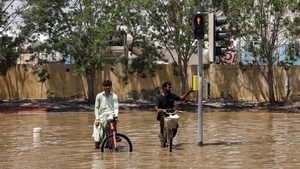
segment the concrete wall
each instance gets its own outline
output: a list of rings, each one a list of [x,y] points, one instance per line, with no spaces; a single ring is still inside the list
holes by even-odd
[[[266,67],[255,66],[245,71],[240,70],[237,66],[231,66],[219,65],[209,69],[207,73],[208,75],[207,79],[209,79],[211,84],[211,93],[213,98],[221,97],[222,93],[225,98],[231,98],[231,96],[234,100],[255,101],[268,101],[268,87],[266,74],[267,70]],[[300,66],[295,66],[290,69],[292,70],[286,71],[279,67],[275,67],[274,72],[274,82],[275,98],[279,100],[283,100],[286,98],[287,88],[287,82],[288,76],[290,73],[291,93],[288,99],[295,100],[299,100],[300,98],[299,82],[300,82]]]
[[[85,77],[73,74],[74,65],[50,64],[46,66],[52,78],[44,83],[38,82],[38,77],[34,75],[22,65],[11,68],[5,76],[0,76],[0,100],[11,99],[44,99],[54,97],[63,97],[83,99],[87,99],[87,85]],[[266,72],[265,67],[253,67],[245,71],[240,70],[237,66],[214,65],[203,72],[204,80],[210,81],[210,88],[211,98],[221,98],[245,101],[267,101],[268,97],[268,86],[264,76],[259,72]],[[124,100],[129,98],[138,99],[144,99],[153,100],[163,81],[172,81],[172,91],[179,94],[179,88],[180,82],[179,78],[173,75],[172,65],[162,65],[162,69],[158,71],[155,77],[142,78],[134,76],[130,76],[127,85],[122,80],[122,71],[120,66],[116,68],[113,73],[108,67],[98,71],[96,75],[95,88],[96,93],[102,91],[102,81],[109,78],[113,83],[113,91],[119,95],[120,100]],[[285,99],[286,93],[286,85],[288,74],[290,74],[291,80],[291,94],[289,99],[296,100],[300,100],[300,92],[299,88],[300,78],[300,66],[294,66],[288,72],[279,67],[275,67],[275,80],[274,84],[275,90],[275,97],[280,100]],[[190,66],[188,71],[190,76],[189,81],[190,87],[192,83],[192,76],[197,74],[197,66]],[[193,93],[188,99],[196,101],[197,93]]]

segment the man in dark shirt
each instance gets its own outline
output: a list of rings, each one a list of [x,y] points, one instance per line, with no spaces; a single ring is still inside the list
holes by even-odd
[[[157,113],[157,120],[160,121],[160,131],[159,138],[162,139],[163,137],[164,121],[164,117],[166,117],[166,113],[165,112],[166,109],[173,109],[175,100],[176,101],[182,101],[186,99],[186,97],[194,90],[190,89],[188,92],[181,96],[177,96],[177,95],[172,93],[171,90],[171,83],[169,82],[164,82],[162,86],[162,94],[159,95],[156,100],[156,104],[155,109]],[[161,146],[164,147],[164,145]]]

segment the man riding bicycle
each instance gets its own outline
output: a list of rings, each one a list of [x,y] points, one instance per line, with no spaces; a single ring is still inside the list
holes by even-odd
[[[103,92],[97,94],[95,102],[95,119],[93,133],[92,137],[93,136],[95,143],[95,148],[98,149],[100,145],[103,140],[108,134],[107,126],[108,120],[112,120],[113,118],[117,118],[119,113],[118,97],[115,93],[111,92],[112,84],[113,83],[109,80],[105,80],[103,83]]]
[[[174,102],[177,101],[184,101],[186,98],[193,90],[191,88],[188,92],[181,96],[177,96],[177,95],[172,93],[171,90],[171,83],[169,82],[164,82],[162,86],[162,92],[156,99],[156,104],[155,109],[157,113],[157,120],[160,121],[160,132],[159,137],[162,142],[163,137],[164,123],[164,119],[167,115],[165,112],[166,109],[173,109],[174,107]],[[177,130],[176,130],[174,134],[174,138],[175,137]],[[162,148],[163,147],[166,145],[162,144]]]

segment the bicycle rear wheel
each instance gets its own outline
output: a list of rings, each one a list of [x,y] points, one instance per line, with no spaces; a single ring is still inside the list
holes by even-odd
[[[113,142],[113,135],[111,135],[104,139],[101,145],[101,152],[132,152],[133,148],[132,149],[132,144],[129,138],[123,134],[119,133],[116,134],[116,135],[119,141],[115,144],[117,144],[114,149]]]

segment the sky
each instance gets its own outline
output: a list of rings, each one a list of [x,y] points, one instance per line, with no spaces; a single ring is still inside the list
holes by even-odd
[[[21,18],[17,16],[18,17],[13,17],[13,19],[10,25],[12,28],[13,29],[9,29],[6,33],[11,36],[15,36],[18,32],[19,33],[18,25],[22,22],[22,19]],[[13,13],[16,9],[22,7],[23,4],[21,0],[9,0],[6,4],[5,8],[12,2],[13,2],[11,6],[9,6],[7,11],[9,15]]]

